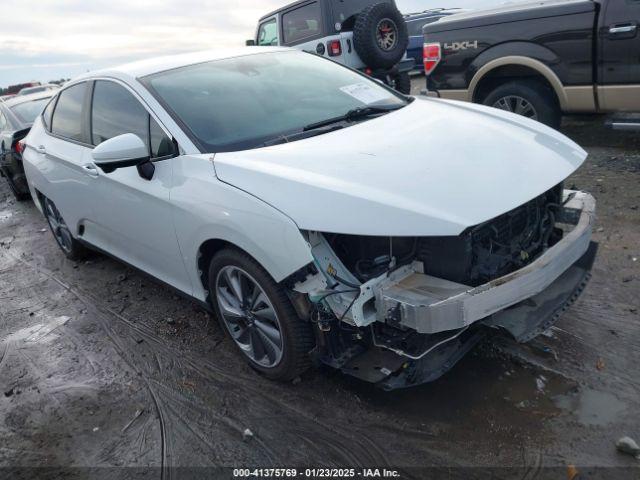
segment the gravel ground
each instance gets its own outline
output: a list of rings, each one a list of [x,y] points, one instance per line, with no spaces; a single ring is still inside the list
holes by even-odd
[[[524,347],[496,338],[480,346],[438,382],[409,390],[386,393],[327,369],[314,369],[292,384],[271,383],[250,370],[232,348],[215,320],[189,301],[118,262],[98,255],[83,263],[70,262],[59,253],[43,218],[31,203],[15,203],[2,180],[0,192],[0,467],[89,467],[264,466],[391,465],[402,468],[405,478],[425,478],[410,467],[515,467],[519,478],[542,478],[543,467],[557,467],[565,479],[573,464],[589,479],[597,467],[633,467],[637,479],[639,461],[615,451],[615,440],[625,435],[640,440],[639,402],[640,380],[640,299],[640,135],[606,130],[599,116],[566,120],[562,131],[589,150],[589,160],[568,182],[597,196],[599,217],[595,239],[601,244],[592,279],[584,294],[550,332]],[[609,470],[603,478],[623,478],[624,470]],[[157,470],[157,476],[170,477],[171,470]],[[471,469],[463,477],[473,478]],[[249,428],[253,436],[242,435]]]

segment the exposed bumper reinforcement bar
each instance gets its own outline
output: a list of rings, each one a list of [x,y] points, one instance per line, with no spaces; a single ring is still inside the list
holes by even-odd
[[[376,347],[353,359],[342,368],[343,372],[369,382],[375,383],[386,391],[410,387],[434,381],[454,367],[456,363],[493,329],[505,330],[519,342],[527,342],[552,326],[566,309],[580,296],[588,281],[598,247],[596,243],[591,243],[586,253],[557,279],[544,291],[512,307],[475,324],[456,335],[452,336],[451,341],[441,343],[427,352],[413,359],[381,346]]]
[[[541,295],[566,273],[570,275],[570,268],[586,254],[590,245],[593,224],[595,219],[595,199],[585,192],[565,191],[565,208],[564,223],[575,226],[564,238],[526,267],[475,288],[429,276],[423,273],[420,266],[416,264],[397,270],[375,288],[376,308],[380,321],[387,321],[392,315],[400,325],[421,333],[430,334],[462,328],[489,317],[533,297],[540,295],[540,299],[556,295],[554,291]]]

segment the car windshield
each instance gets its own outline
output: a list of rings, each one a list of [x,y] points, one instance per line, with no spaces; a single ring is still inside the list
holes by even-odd
[[[50,99],[48,97],[32,101],[21,103],[10,108],[16,116],[25,124],[33,124],[38,115],[40,114]]]
[[[310,54],[294,51],[256,54],[193,65],[149,76],[141,80],[152,93],[187,130],[203,152],[224,152],[245,150],[258,147],[277,137],[301,131],[307,126],[343,115],[352,110],[364,107],[398,108],[408,103],[406,98],[354,71]]]

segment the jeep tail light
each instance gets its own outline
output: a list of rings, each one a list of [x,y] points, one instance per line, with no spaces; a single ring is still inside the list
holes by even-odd
[[[427,75],[431,74],[441,60],[441,47],[439,43],[425,43],[423,49],[423,58],[425,73]]]
[[[333,57],[338,56],[340,56],[342,52],[342,49],[340,40],[333,40],[329,42],[328,43],[328,48],[329,56]]]
[[[18,154],[22,154],[24,151],[25,143],[24,145],[24,140],[19,140],[21,141],[16,142],[14,148],[15,152]]]

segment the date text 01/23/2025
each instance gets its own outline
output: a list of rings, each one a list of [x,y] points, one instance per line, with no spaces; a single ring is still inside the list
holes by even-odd
[[[359,469],[349,468],[308,468],[304,469],[286,468],[268,468],[246,469],[239,468],[233,470],[233,477],[238,479],[261,478],[303,478],[307,479],[330,478],[337,479],[360,478],[401,478],[398,470],[374,468],[363,468]]]

